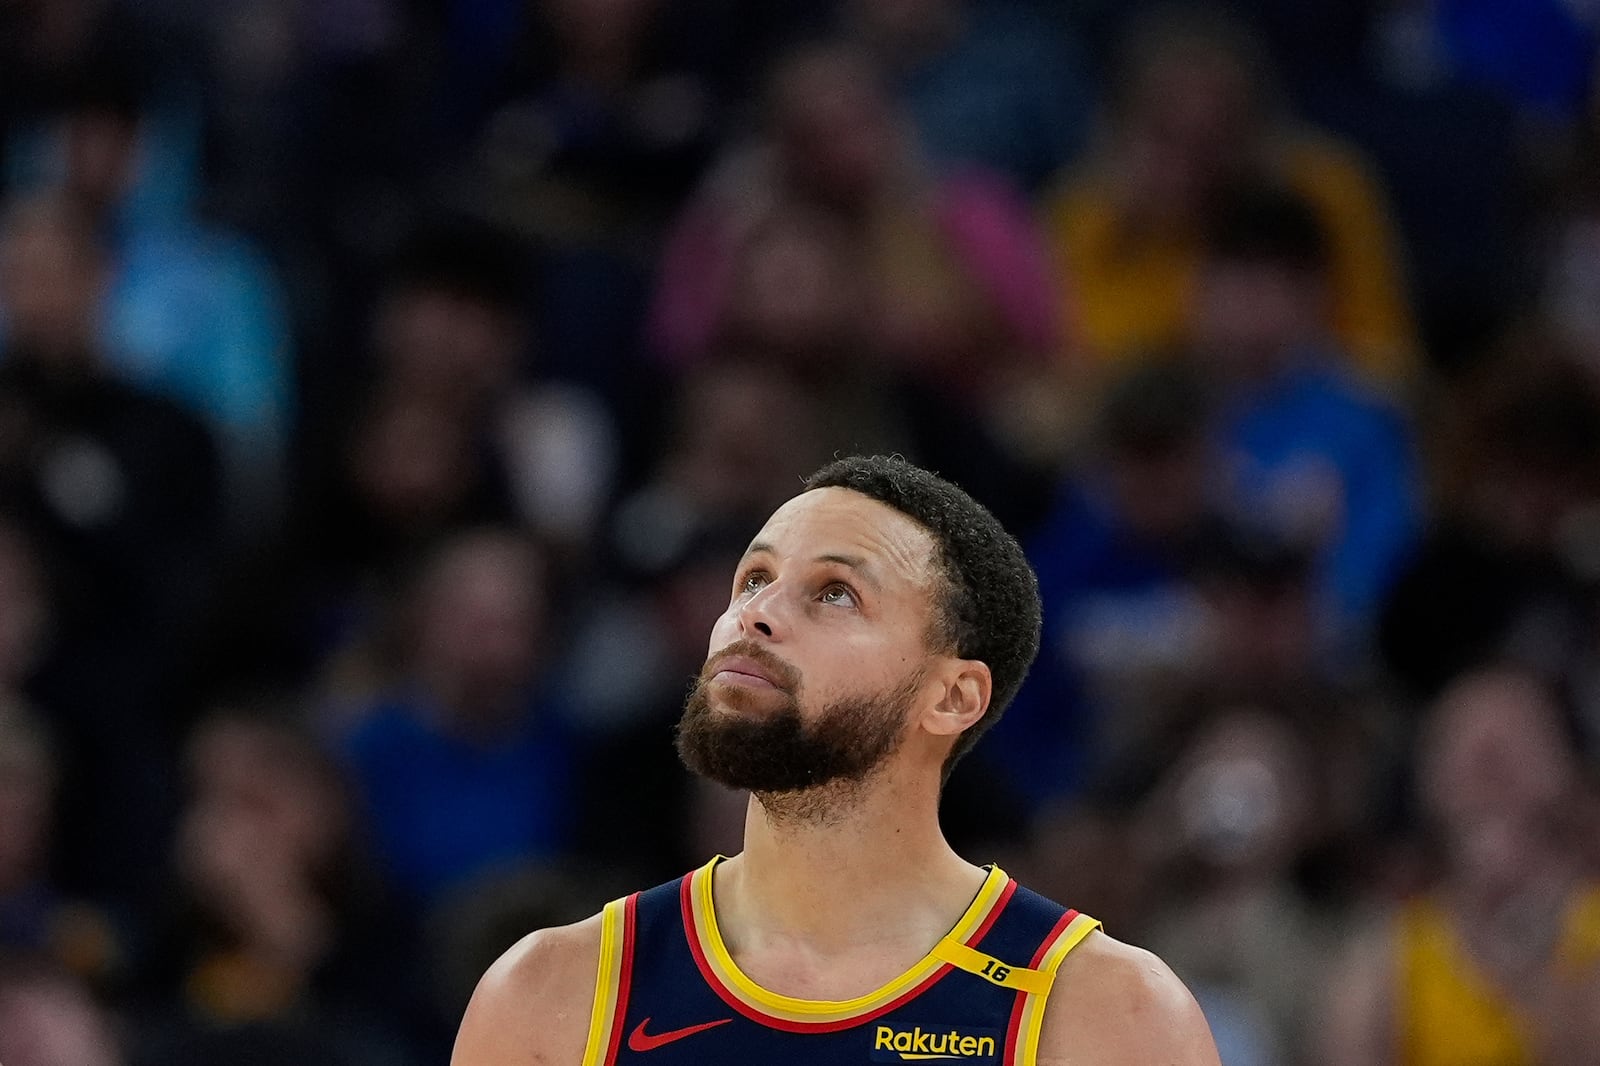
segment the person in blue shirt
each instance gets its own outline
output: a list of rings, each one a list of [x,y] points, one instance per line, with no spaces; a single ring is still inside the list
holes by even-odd
[[[53,191],[71,199],[88,213],[107,258],[107,279],[97,310],[97,335],[109,369],[119,378],[173,401],[204,422],[217,440],[227,489],[229,532],[246,539],[278,506],[295,389],[290,316],[282,286],[268,256],[248,237],[203,218],[196,206],[200,125],[195,106],[147,92],[141,79],[113,65],[72,80],[58,107],[16,131],[9,141],[6,180],[21,192]],[[0,304],[0,336],[11,333],[9,309]]]
[[[1135,372],[1112,388],[1103,402],[1099,439],[1088,463],[1065,483],[1054,510],[1028,543],[1045,607],[1040,659],[988,751],[1032,809],[1081,792],[1139,726],[1121,711],[1146,707],[1152,683],[1181,678],[1200,668],[1215,619],[1197,585],[1211,545],[1244,537],[1308,557],[1317,655],[1334,658],[1360,650],[1386,594],[1413,550],[1421,523],[1420,474],[1409,428],[1399,410],[1358,378],[1328,341],[1324,238],[1306,204],[1274,187],[1233,190],[1215,209],[1193,306],[1196,348]]]
[[[1401,411],[1374,387],[1363,381],[1332,344],[1327,292],[1328,243],[1310,206],[1292,193],[1270,185],[1233,189],[1217,206],[1209,222],[1205,251],[1192,306],[1193,358],[1209,379],[1217,402],[1215,438],[1226,465],[1224,491],[1234,517],[1278,538],[1305,546],[1315,554],[1314,575],[1322,623],[1330,632],[1357,639],[1371,627],[1376,611],[1418,538],[1422,507],[1419,465],[1411,429]]]
[[[1108,389],[1085,461],[1061,484],[1049,515],[1025,544],[1038,577],[1043,608],[1041,652],[1012,709],[991,738],[988,754],[1030,808],[1071,794],[1093,776],[1112,740],[1103,726],[1118,701],[1116,692],[1140,676],[1183,669],[1196,653],[1203,626],[1203,608],[1189,578],[1197,551],[1214,538],[1222,517],[1204,380],[1193,368],[1162,361],[1136,369]]]
[[[542,567],[538,553],[514,533],[491,529],[461,534],[442,546],[428,562],[417,585],[405,673],[361,714],[341,742],[368,820],[377,856],[395,887],[407,900],[425,907],[480,876],[559,854],[568,842],[573,759],[556,699],[544,675],[545,613]]]
[[[1025,3],[972,3],[967,0],[849,0],[841,6],[847,26],[884,66],[892,89],[914,125],[921,147],[936,166],[954,169],[977,166],[1000,173],[1022,190],[1036,192],[1077,160],[1090,138],[1096,93],[1085,60],[1064,21],[1052,19]]]

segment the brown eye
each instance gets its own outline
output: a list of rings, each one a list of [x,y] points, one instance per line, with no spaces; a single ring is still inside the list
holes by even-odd
[[[823,589],[820,598],[822,602],[835,605],[852,606],[856,605],[856,598],[854,592],[848,586],[837,582],[829,585]]]

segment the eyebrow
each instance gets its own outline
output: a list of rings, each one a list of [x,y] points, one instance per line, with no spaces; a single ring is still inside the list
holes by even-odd
[[[842,565],[856,572],[862,579],[875,588],[882,586],[866,557],[834,552],[817,555],[814,561]],[[751,543],[745,553],[745,558],[757,554],[776,554],[775,548],[764,542],[757,541]]]

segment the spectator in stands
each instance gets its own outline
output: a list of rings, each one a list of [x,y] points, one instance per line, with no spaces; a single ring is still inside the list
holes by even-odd
[[[215,452],[205,427],[171,403],[115,378],[100,355],[95,314],[107,267],[86,218],[61,197],[43,197],[12,203],[0,221],[0,301],[11,315],[0,379],[0,506],[15,516],[45,559],[54,600],[50,651],[32,680],[28,693],[53,724],[65,764],[69,867],[80,888],[99,891],[148,881],[152,871],[142,857],[159,848],[161,789],[174,732],[181,724],[198,623],[215,574],[221,523]]]
[[[411,570],[449,535],[480,524],[520,524],[574,572],[587,565],[601,513],[610,501],[619,445],[610,413],[589,390],[539,374],[528,366],[530,327],[524,311],[526,263],[517,245],[480,226],[456,229],[429,229],[410,239],[390,264],[368,324],[366,360],[351,359],[342,376],[332,367],[307,430],[305,468],[283,538],[239,570],[219,607],[212,661],[224,687],[242,676],[274,684],[315,678],[379,620],[385,599],[397,593]],[[333,683],[360,688],[371,679],[338,676]],[[253,604],[248,612],[229,609],[240,600]]]
[[[444,116],[430,106],[440,88],[441,72],[427,65],[435,46],[428,33],[432,11],[418,10],[400,0],[333,0],[305,7],[260,0],[161,11],[167,36],[183,45],[204,91],[181,98],[203,116],[205,205],[268,245],[300,327],[328,327],[322,315],[344,316],[339,296],[357,291],[366,278],[333,277],[329,260],[390,238],[373,204],[410,195],[410,186],[440,146],[437,129]]]
[[[42,732],[15,707],[0,708],[0,951],[43,953],[51,949],[57,900],[48,879],[48,847],[55,774],[53,760]]]
[[[1547,687],[1524,670],[1492,667],[1466,674],[1444,691],[1422,731],[1415,754],[1418,798],[1434,848],[1436,880],[1421,895],[1403,902],[1365,933],[1350,937],[1345,961],[1333,978],[1329,1012],[1319,1029],[1321,1062],[1404,1066],[1472,1062],[1579,1063],[1593,1058],[1600,979],[1600,890],[1595,886],[1595,795],[1576,758],[1568,725]]]
[[[1588,518],[1600,495],[1600,393],[1594,376],[1536,337],[1522,336],[1502,345],[1496,357],[1452,385],[1439,406],[1430,446],[1437,499],[1436,519],[1387,600],[1380,641],[1386,667],[1414,698],[1431,699],[1453,676],[1484,660],[1507,656],[1536,664],[1555,675],[1568,669],[1574,656],[1588,653],[1595,536]]]
[[[46,966],[10,961],[0,967],[0,1055],[8,1066],[122,1066],[125,1061],[120,1049],[111,1020],[79,982]]]
[[[11,173],[40,161],[27,158],[25,141],[32,125],[72,91],[71,87],[88,75],[104,77],[109,71],[120,77],[139,80],[178,79],[183,69],[182,49],[169,37],[163,40],[159,23],[146,13],[95,0],[62,0],[52,3],[24,0],[0,7],[0,160]]]
[[[294,391],[289,323],[273,270],[258,251],[239,235],[202,223],[185,197],[193,177],[153,174],[155,161],[176,162],[154,149],[153,118],[137,82],[113,73],[91,72],[74,90],[31,148],[38,164],[22,183],[26,191],[52,187],[77,200],[106,251],[104,301],[95,308],[98,336],[110,368],[122,378],[175,401],[206,422],[219,441],[235,532],[247,538],[262,531],[262,519],[276,517]],[[163,178],[174,179],[167,203],[144,186]]]
[[[1266,80],[1265,59],[1242,27],[1206,9],[1161,7],[1134,24],[1111,91],[1105,139],[1048,204],[1048,224],[1059,270],[1077,314],[1089,367],[1139,358],[1186,340],[1203,250],[1205,220],[1217,196],[1235,182],[1280,182],[1305,198],[1326,235],[1329,320],[1342,349],[1358,367],[1388,381],[1404,381],[1417,365],[1419,355],[1398,244],[1376,180],[1353,150],[1329,137],[1295,125],[1278,112]]]
[[[385,926],[382,896],[357,847],[347,787],[339,770],[309,735],[289,723],[238,711],[222,711],[205,720],[190,742],[188,756],[191,793],[178,838],[176,867],[195,920],[186,935],[184,995],[195,1017],[230,1025],[286,1017],[314,1001],[322,1009],[366,1014],[371,1018],[403,1005],[403,974],[389,964],[405,961],[393,927]]]
[[[399,1052],[402,1034],[426,1033],[410,984],[415,982],[409,932],[396,921],[356,843],[347,789],[338,768],[310,735],[293,723],[255,711],[217,710],[197,728],[187,751],[190,794],[182,816],[173,860],[177,904],[154,952],[169,977],[177,1009],[159,1012],[137,1032],[140,1061],[234,1061],[262,1041],[290,1042],[318,1033],[332,1062],[371,1064],[412,1062]]]
[[[1374,622],[1379,605],[1413,547],[1421,522],[1421,485],[1415,449],[1405,415],[1364,383],[1344,360],[1330,331],[1328,304],[1334,280],[1333,250],[1313,208],[1299,196],[1273,186],[1242,187],[1218,203],[1211,214],[1195,281],[1193,329],[1197,359],[1219,393],[1218,439],[1229,471],[1231,506],[1242,522],[1314,551],[1317,562],[1315,581],[1324,629],[1361,638]]]
[[[735,82],[762,63],[755,41],[734,35],[738,22],[771,18],[774,3],[740,11],[716,5],[644,0],[540,0],[500,5],[499,19],[520,21],[520,33],[495,32],[495,5],[456,4],[451,21],[457,43],[471,33],[479,50],[506,50],[505,70],[492,73],[491,111],[486,121],[470,124],[476,135],[470,159],[471,202],[499,223],[532,240],[539,273],[537,317],[542,365],[605,396],[632,435],[635,421],[653,414],[638,390],[641,355],[639,341],[662,237],[719,148],[729,116],[749,91]],[[481,62],[447,91],[488,78]],[[629,440],[630,454],[648,455],[648,439]]]
[[[732,541],[730,534],[750,528],[751,519],[788,494],[805,462],[843,443],[829,432],[845,433],[850,426],[831,424],[816,394],[803,381],[779,368],[732,358],[707,364],[682,380],[675,395],[669,436],[645,485],[621,503],[613,519],[614,550],[629,568],[648,571],[677,556],[683,547],[705,537]]]
[[[1600,107],[1590,105],[1583,120],[1571,125],[1562,156],[1552,163],[1549,185],[1538,204],[1537,241],[1531,242],[1539,261],[1537,313],[1541,322],[1569,348],[1577,363],[1600,381]]]
[[[206,683],[216,691],[243,685],[330,685],[346,698],[370,695],[375,680],[364,654],[364,640],[382,625],[387,600],[400,592],[413,569],[452,534],[474,525],[515,521],[509,477],[494,451],[481,447],[481,430],[454,409],[426,395],[376,387],[357,401],[321,469],[302,483],[291,522],[281,539],[237,571],[217,599],[207,645]]]
[[[1189,573],[1222,519],[1224,501],[1215,496],[1220,480],[1212,433],[1212,416],[1203,378],[1186,366],[1166,364],[1136,369],[1109,389],[1082,467],[1062,484],[1052,511],[1026,545],[1038,575],[1044,612],[1040,655],[1008,713],[976,758],[995,758],[1034,805],[1073,793],[1099,765],[1124,710],[1140,707],[1151,679],[1184,673],[1196,663],[1205,635],[1205,612]]]
[[[843,6],[852,33],[879,58],[931,161],[940,166],[977,165],[1006,176],[1020,188],[1032,192],[1078,157],[1088,141],[1093,87],[1066,27],[1025,6],[972,3],[968,0],[853,0]]]
[[[439,1005],[439,1017],[453,1021],[460,1019],[481,976],[494,961],[532,929],[570,924],[593,912],[591,908],[627,893],[631,872],[619,874],[610,869],[565,859],[555,864],[535,864],[492,879],[453,899],[433,915],[428,928],[427,983]]]
[[[0,956],[26,956],[49,960],[76,975],[103,983],[125,975],[125,945],[106,912],[64,892],[52,862],[64,828],[57,817],[57,785],[62,769],[47,730],[24,694],[43,656],[48,638],[50,606],[41,568],[21,532],[0,522]]]
[[[1323,811],[1330,785],[1314,744],[1285,717],[1267,708],[1217,708],[1201,723],[1174,763],[1163,772],[1128,828],[1136,834],[1155,900],[1146,938],[1177,959],[1220,1035],[1221,1052],[1228,1063],[1296,1063],[1312,1027],[1318,982],[1330,949],[1327,922],[1295,877],[1325,829]]]
[[[409,624],[393,683],[371,706],[363,708],[338,743],[354,781],[383,871],[411,905],[425,906],[498,867],[555,855],[571,845],[573,747],[567,736],[567,712],[549,670],[554,638],[544,558],[516,532],[488,529],[454,536],[432,553],[410,593]]]
[[[1368,679],[1336,668],[1317,627],[1311,561],[1302,550],[1247,530],[1211,523],[1192,540],[1183,568],[1168,579],[1188,609],[1187,627],[1169,638],[1168,654],[1089,690],[1091,721],[1063,744],[1091,769],[1078,789],[1039,811],[1033,855],[1042,875],[1134,926],[1150,920],[1152,909],[1181,907],[1187,891],[1216,892],[1218,906],[1245,885],[1263,894],[1292,891],[1320,904],[1334,903],[1384,871],[1380,827],[1391,814],[1390,785],[1402,737],[1391,709]],[[1300,803],[1315,815],[1291,848],[1265,865],[1209,870],[1219,878],[1172,882],[1172,874],[1195,871],[1196,854],[1182,855],[1174,791],[1196,747],[1214,748],[1212,733],[1274,752],[1315,750],[1316,774],[1296,778]],[[1227,981],[1255,982],[1253,967],[1235,958]],[[1293,875],[1295,886],[1276,886],[1276,880]]]
[[[788,371],[821,383],[839,378],[883,377],[884,370],[875,359],[862,357],[870,311],[866,292],[869,282],[866,266],[859,259],[850,226],[828,212],[801,203],[777,208],[750,229],[736,256],[718,346],[783,366]]]
[[[1049,355],[1059,344],[1060,324],[1042,241],[1022,201],[1003,179],[971,167],[939,172],[924,163],[882,80],[883,74],[863,53],[840,44],[801,48],[778,65],[769,82],[763,128],[756,140],[735,150],[711,176],[680,219],[661,262],[648,339],[667,369],[677,371],[729,349],[783,357],[831,382],[884,383],[860,390],[891,401],[920,461],[977,488],[984,503],[1014,524],[1033,516],[1039,495],[1038,456],[1018,443],[1020,414],[1032,406],[1020,398],[1051,394]],[[770,316],[772,310],[826,312],[825,329],[804,338],[827,343],[809,351],[745,349],[753,325],[794,327],[796,321]],[[807,286],[821,286],[816,307],[803,306]],[[799,293],[785,294],[784,280],[793,276]],[[955,420],[965,427],[959,439],[948,431]]]
[[[1315,785],[1316,831],[1308,841],[1317,851],[1297,873],[1302,887],[1327,903],[1348,895],[1354,885],[1385,875],[1382,830],[1393,818],[1392,780],[1408,739],[1383,679],[1351,663],[1322,625],[1315,559],[1300,546],[1275,540],[1257,531],[1233,529],[1198,553],[1192,576],[1207,619],[1201,653],[1188,675],[1165,693],[1166,708],[1156,701],[1142,715],[1145,732],[1123,748],[1133,756],[1121,769],[1163,757],[1172,739],[1194,721],[1211,717],[1216,708],[1251,707],[1268,713],[1316,753]]]
[[[107,911],[65,893],[52,869],[52,851],[61,833],[56,814],[58,769],[55,755],[44,729],[20,708],[0,705],[0,959],[35,959],[104,989],[130,977],[126,923],[116,923]]]
[[[706,358],[725,334],[742,249],[774,214],[796,205],[827,214],[863,271],[868,312],[858,344],[865,358],[875,357],[944,385],[969,390],[980,407],[985,391],[1008,368],[1054,351],[1060,330],[1042,245],[1019,199],[991,175],[970,169],[946,174],[930,170],[918,158],[911,132],[897,112],[877,68],[861,54],[841,45],[824,45],[798,51],[779,65],[770,82],[762,138],[734,153],[712,176],[681,219],[665,253],[651,321],[651,342],[665,361],[680,368]]]
[[[605,406],[589,390],[545,374],[530,355],[532,332],[527,313],[527,264],[519,248],[495,231],[464,223],[417,234],[400,253],[377,303],[371,330],[375,376],[381,387],[398,395],[435,404],[481,436],[481,447],[501,457],[519,519],[534,534],[560,551],[582,554],[611,492],[617,459],[617,433]]]
[[[732,280],[718,343],[711,359],[769,365],[810,392],[822,417],[822,432],[832,451],[867,454],[897,452],[920,455],[926,462],[970,482],[991,509],[1011,520],[1034,513],[1041,477],[1029,478],[1033,471],[1050,467],[1060,452],[1057,427],[1031,413],[1048,415],[1064,406],[1053,382],[1036,367],[1013,378],[1003,369],[991,381],[968,392],[882,357],[874,339],[872,267],[863,259],[851,224],[817,205],[794,202],[779,205],[752,227],[731,265]],[[949,433],[952,420],[967,426],[960,436]]]
[[[689,8],[653,0],[541,0],[528,6],[528,23],[500,90],[501,105],[488,121],[481,149],[491,182],[498,187],[505,216],[552,243],[620,246],[659,233],[710,161],[725,106],[715,76],[715,28]]]

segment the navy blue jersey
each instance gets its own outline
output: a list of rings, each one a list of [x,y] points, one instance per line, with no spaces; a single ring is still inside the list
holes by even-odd
[[[741,972],[727,950],[717,925],[710,888],[718,859],[679,880],[610,903],[603,912],[601,957],[583,1066],[705,1066],[709,1064],[760,1064],[770,1066],[928,1061],[952,1061],[981,1066],[1031,1066],[1035,1062],[1046,997],[1062,959],[1100,923],[1027,890],[993,866],[967,912],[923,960],[875,992],[847,1001],[812,1001],[783,996],[764,989]]]

